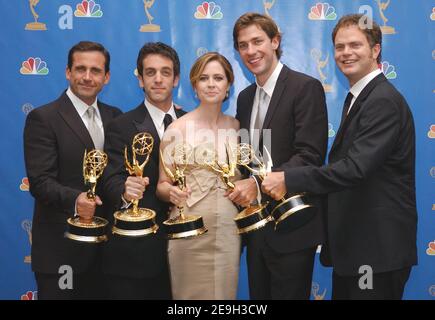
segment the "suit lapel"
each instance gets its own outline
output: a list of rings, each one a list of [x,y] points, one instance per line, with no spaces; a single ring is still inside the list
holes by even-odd
[[[160,140],[157,130],[151,117],[148,111],[143,103],[136,108],[133,122],[136,128],[138,133],[141,132],[146,132],[150,133],[153,137],[155,141],[155,142]]]
[[[270,128],[269,127],[269,125],[272,119],[274,114],[278,107],[280,99],[284,90],[286,86],[286,80],[288,76],[288,68],[284,65],[277,80],[268,108],[266,115],[264,120],[262,129]]]
[[[340,127],[338,131],[330,152],[331,153],[340,145],[343,140],[344,135],[346,131],[353,119],[360,109],[363,103],[374,88],[380,83],[386,80],[386,77],[381,73],[368,83],[358,96],[351,108],[349,113],[341,122]],[[342,117],[345,116],[343,111]]]
[[[97,101],[98,107],[103,125],[104,131],[106,130],[106,127],[112,118],[110,112],[110,110],[99,102],[100,101]]]
[[[288,75],[288,71],[289,69],[284,65],[278,77],[268,108],[263,124],[261,134],[259,141],[259,150],[263,150],[263,130],[269,128],[272,119],[274,114],[278,108],[281,97],[286,87],[286,82]]]
[[[154,140],[154,144],[152,153],[151,158],[154,162],[158,163],[159,159],[159,152],[158,152],[160,145],[160,138],[151,116],[148,111],[143,102],[135,109],[133,116],[133,123],[136,129],[136,133],[144,132],[148,132],[153,136]],[[177,118],[182,116],[187,113],[180,109],[175,109],[175,111]]]
[[[91,137],[86,127],[77,111],[73,105],[71,101],[65,93],[59,98],[60,106],[58,111],[61,116],[73,132],[75,133],[85,146],[88,151],[95,148]]]
[[[247,92],[247,99],[244,101],[240,101],[241,104],[239,117],[240,123],[240,127],[243,128],[250,129],[250,122],[255,95],[256,89],[256,84],[253,84],[248,87]]]
[[[154,140],[154,144],[151,156],[151,159],[157,163],[158,163],[160,140],[158,133],[150,114],[143,103],[137,107],[134,118],[138,120],[132,120],[135,126],[138,133],[143,132],[148,132],[153,136]]]

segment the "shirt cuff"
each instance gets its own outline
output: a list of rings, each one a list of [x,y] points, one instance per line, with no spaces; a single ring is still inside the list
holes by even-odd
[[[125,199],[123,195],[121,195],[122,204],[121,209],[126,209],[130,207],[131,203],[132,202],[129,202]]]
[[[74,218],[79,216],[77,210],[77,202],[78,196],[75,202],[74,209],[74,217],[73,215]]]
[[[260,204],[262,200],[261,189],[260,190],[260,185],[258,181],[256,176],[254,175],[249,176],[252,178],[253,178],[256,184],[257,188],[257,204]]]

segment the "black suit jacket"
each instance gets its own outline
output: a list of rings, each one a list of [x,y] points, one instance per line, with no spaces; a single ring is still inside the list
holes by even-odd
[[[124,165],[124,147],[128,147],[131,162],[131,146],[133,138],[138,132],[149,132],[154,138],[154,146],[149,161],[144,169],[143,176],[149,177],[150,183],[147,187],[143,197],[139,202],[139,206],[156,210],[156,221],[159,226],[168,218],[168,204],[159,200],[156,195],[156,191],[159,175],[159,151],[160,139],[151,116],[142,102],[138,107],[124,114],[111,123],[106,133],[105,149],[110,160],[104,175],[104,184],[105,204],[108,205],[105,216],[113,223],[113,213],[121,208],[122,204],[121,196],[125,190],[125,182],[129,174]],[[105,245],[103,256],[103,271],[107,274],[137,278],[152,277],[163,271],[167,266],[167,240],[159,228],[158,233],[141,237],[123,237],[110,235],[109,241]],[[181,117],[185,112],[181,110],[176,110],[177,117]]]
[[[84,183],[82,167],[84,151],[94,149],[93,142],[82,120],[65,92],[58,99],[44,106],[34,109],[27,117],[24,132],[24,149],[26,169],[30,185],[30,191],[35,199],[32,233],[32,268],[34,272],[49,273],[57,273],[60,265],[71,265],[75,274],[83,271],[93,264],[96,254],[97,245],[76,242],[63,238],[67,227],[67,218],[74,216],[75,204],[76,199],[81,192],[86,191]],[[98,107],[105,130],[109,121],[121,113],[120,109],[98,102]],[[102,211],[98,208],[95,215],[101,215]]]
[[[310,167],[293,169],[286,172],[286,188],[291,191],[305,190],[321,194],[328,193],[328,245],[322,249],[321,261],[326,265],[332,265],[339,275],[357,275],[360,265],[370,265],[375,273],[391,271],[411,266],[417,263],[416,246],[416,232],[417,220],[415,190],[415,132],[412,114],[404,98],[387,80],[381,73],[366,86],[356,100],[347,117],[342,122],[329,155],[329,165],[320,168]]]
[[[263,129],[271,129],[271,149],[268,148],[274,163],[274,171],[280,171],[287,168],[312,165],[319,166],[323,164],[326,155],[328,126],[327,119],[327,112],[323,87],[319,81],[306,75],[292,70],[284,65],[280,73],[264,120]],[[269,246],[278,252],[292,252],[315,246],[322,243],[324,236],[321,198],[313,199],[319,210],[314,219],[301,228],[291,232],[274,232],[272,222],[260,230],[247,235],[248,244],[265,240]],[[236,118],[240,121],[240,127],[249,130],[251,114],[256,88],[255,83],[241,91],[238,97]]]

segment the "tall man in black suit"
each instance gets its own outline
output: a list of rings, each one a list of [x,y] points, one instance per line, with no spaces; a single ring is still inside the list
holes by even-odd
[[[119,109],[102,103],[97,100],[97,95],[110,80],[110,56],[107,50],[99,43],[83,41],[70,48],[65,76],[69,81],[69,88],[56,100],[31,112],[27,117],[24,132],[24,148],[26,169],[30,184],[30,191],[35,199],[32,236],[32,269],[35,273],[39,299],[81,299],[102,297],[97,293],[101,288],[99,281],[99,245],[76,243],[63,237],[67,227],[67,219],[76,215],[87,218],[99,213],[101,201],[98,195],[95,201],[87,199],[83,179],[82,163],[85,150],[102,149],[104,142],[104,132],[109,121],[122,113]],[[71,266],[73,273],[72,289],[60,289],[59,284],[59,268],[64,265]]]
[[[155,210],[157,214],[156,221],[160,226],[167,218],[168,204],[161,201],[155,196],[159,173],[159,144],[164,131],[171,122],[185,113],[173,104],[173,88],[179,84],[180,62],[176,51],[163,42],[147,43],[141,48],[137,60],[137,67],[139,84],[145,93],[145,100],[134,109],[126,113],[114,121],[108,129],[105,148],[110,160],[105,177],[105,194],[110,205],[110,209],[107,214],[109,219],[113,220],[113,212],[122,208],[126,208],[131,200],[140,199],[139,206]],[[171,295],[169,271],[167,257],[167,241],[164,234],[159,231],[157,233],[143,237],[136,237],[111,236],[104,250],[103,261],[103,268],[105,275],[110,299],[170,299]],[[123,151],[125,146],[131,146],[133,138],[139,132],[148,132],[154,137],[154,145],[149,161],[144,170],[143,177],[129,176],[125,168]]]
[[[378,25],[363,15],[349,15],[341,18],[333,31],[332,38],[335,48],[335,58],[337,65],[349,81],[350,91],[346,100],[340,127],[329,155],[329,164],[322,167],[284,168],[284,172],[269,174],[262,184],[263,190],[275,198],[286,192],[306,191],[321,194],[328,194],[327,235],[327,246],[322,249],[321,260],[323,264],[333,267],[333,299],[401,299],[412,266],[417,263],[416,246],[416,234],[417,218],[415,192],[415,132],[412,114],[404,98],[385,77],[380,70],[382,34]]]
[[[239,53],[244,65],[256,76],[256,82],[245,89],[238,96],[236,117],[240,122],[240,127],[250,131],[251,143],[256,146],[267,145],[276,168],[308,166],[306,165],[321,166],[324,162],[327,145],[327,113],[323,88],[318,80],[290,69],[279,61],[282,52],[280,46],[281,36],[277,26],[270,17],[254,13],[246,13],[236,21],[233,32],[234,47]],[[251,299],[308,299],[310,295],[314,259],[317,246],[323,242],[323,229],[320,198],[314,200],[319,210],[313,219],[302,227],[292,232],[275,232],[273,222],[247,236],[247,255],[250,295]],[[254,176],[237,182],[234,190],[229,196],[235,203],[246,206],[257,198],[257,185],[262,181],[256,181]],[[267,129],[271,130],[270,143],[265,138]]]

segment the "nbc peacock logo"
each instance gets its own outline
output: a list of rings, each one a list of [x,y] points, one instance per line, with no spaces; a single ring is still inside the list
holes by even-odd
[[[395,79],[397,78],[397,74],[395,70],[395,67],[392,65],[387,61],[383,61],[379,66],[379,67],[384,74],[386,78],[390,80]]]
[[[26,293],[21,295],[21,299],[19,300],[37,300],[37,291],[27,291]]]
[[[430,19],[433,21],[435,21],[435,7],[432,8],[432,14],[431,12]]]
[[[204,1],[202,4],[197,6],[196,11],[193,16],[197,19],[211,19],[218,20],[223,18],[223,14],[219,5],[216,5],[215,2],[208,2]]]
[[[335,130],[334,129],[332,124],[330,123],[328,123],[328,137],[331,138],[335,136],[336,134]]]
[[[103,16],[103,13],[99,4],[92,0],[88,1],[89,0],[83,0],[82,2],[76,5],[76,9],[74,13],[75,17],[86,18],[99,18]]]
[[[38,57],[34,58],[33,57],[29,57],[28,59],[22,62],[22,66],[20,69],[20,73],[24,75],[46,75],[50,72],[45,61]]]
[[[426,250],[427,255],[434,256],[435,256],[435,239],[434,241],[429,243],[428,246],[428,248]]]
[[[335,13],[335,8],[328,3],[319,3],[321,2],[317,3],[312,7],[311,8],[308,17],[311,20],[336,20],[337,16],[336,11]]]
[[[19,187],[21,191],[29,191],[29,181],[27,177],[23,177],[25,178],[22,178],[21,182],[20,187]]]
[[[427,134],[430,139],[435,139],[435,125],[431,125],[429,130]]]

